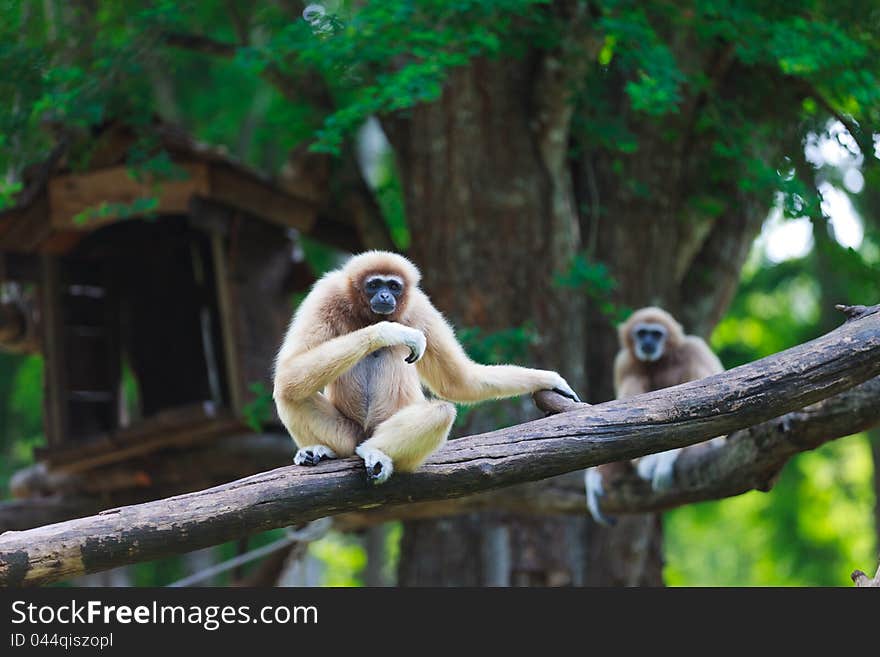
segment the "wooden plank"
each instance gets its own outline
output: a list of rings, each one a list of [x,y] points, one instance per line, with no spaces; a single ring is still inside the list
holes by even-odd
[[[243,423],[226,411],[206,410],[204,405],[199,404],[166,411],[132,426],[95,439],[86,443],[36,451],[37,458],[45,461],[57,472],[82,472],[98,466],[119,462],[169,446],[181,446],[245,430]]]
[[[84,472],[96,467],[119,462],[154,452],[169,446],[187,446],[198,442],[216,438],[245,430],[243,424],[235,418],[228,417],[200,425],[188,426],[154,435],[139,441],[125,443],[121,445],[114,443],[106,449],[89,456],[80,456],[68,461],[50,464],[59,472],[72,473]]]
[[[179,448],[172,446],[155,456],[137,457],[103,467],[76,473],[63,473],[38,464],[16,472],[13,476],[12,500],[0,501],[0,532],[26,529],[96,513],[104,509],[148,501],[208,488],[289,464],[295,451],[294,444],[286,434],[256,434],[235,432],[229,435]]]
[[[258,217],[280,225],[295,228],[304,232],[310,232],[317,218],[317,208],[313,203],[287,194],[255,176],[224,163],[212,162],[210,166],[210,198]]]
[[[67,230],[69,231],[53,231],[41,242],[36,247],[39,252],[53,254],[66,254],[73,250],[87,233],[80,231]]]
[[[67,404],[64,392],[67,388],[64,366],[64,343],[63,322],[61,316],[60,291],[61,286],[58,257],[43,255],[40,260],[41,282],[39,289],[39,300],[41,312],[41,341],[44,358],[44,425],[49,448],[61,446],[67,427]]]
[[[160,449],[171,446],[179,447],[244,431],[246,427],[237,419],[230,417],[223,418],[202,424],[182,427],[136,441],[110,445],[103,451],[87,456],[80,456],[68,461],[50,464],[60,472],[73,473],[84,472],[96,467],[119,462],[154,452]]]
[[[218,410],[212,402],[189,404],[161,411],[155,415],[139,421],[134,425],[120,429],[105,435],[98,436],[86,443],[66,444],[58,448],[36,449],[34,454],[40,459],[62,459],[98,453],[104,448],[101,444],[117,444],[147,438],[151,434],[213,420],[218,417]]]
[[[49,202],[47,193],[41,193],[31,203],[22,208],[15,208],[0,215],[0,250],[27,253],[36,251],[38,245],[49,236],[51,229],[49,221]]]
[[[219,314],[225,359],[227,387],[229,394],[229,404],[237,416],[243,416],[245,382],[242,378],[241,357],[235,319],[240,310],[233,298],[227,260],[228,256],[224,244],[224,237],[219,232],[211,232],[211,246]]]
[[[88,259],[66,259],[61,261],[63,266],[63,286],[60,292],[60,314],[63,327],[65,388],[61,393],[67,405],[67,427],[63,437],[65,442],[83,442],[118,427],[118,399],[120,379],[120,347],[118,339],[118,297],[114,291],[116,279],[107,261]]]
[[[101,226],[117,221],[121,217],[114,215],[91,219],[82,223],[73,220],[76,216],[86,210],[99,207],[103,203],[109,203],[129,205],[140,199],[158,198],[158,207],[153,211],[169,214],[186,214],[191,197],[196,194],[206,194],[209,190],[207,166],[203,163],[177,163],[190,174],[186,180],[162,181],[155,184],[148,181],[138,181],[132,178],[127,167],[121,166],[85,173],[67,174],[52,178],[49,183],[50,226],[55,230],[91,231]]]

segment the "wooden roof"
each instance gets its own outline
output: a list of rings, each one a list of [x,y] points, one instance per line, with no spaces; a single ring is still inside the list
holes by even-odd
[[[16,205],[0,213],[0,251],[16,253],[63,253],[74,247],[83,235],[122,218],[111,209],[84,221],[75,219],[82,212],[109,204],[104,208],[129,207],[139,199],[159,201],[149,212],[161,215],[186,214],[193,199],[200,198],[219,203],[265,221],[297,229],[305,234],[317,232],[327,241],[346,248],[357,247],[360,240],[355,227],[319,219],[319,207],[312,201],[282,188],[276,183],[218,150],[196,142],[183,132],[166,124],[158,124],[154,130],[158,142],[176,166],[186,171],[186,179],[160,181],[134,180],[125,161],[129,150],[138,138],[132,127],[116,122],[98,129],[89,139],[90,165],[86,171],[72,171],[68,161],[69,146],[59,146],[45,162],[30,169],[25,188],[19,195]],[[333,223],[331,228],[318,223]]]

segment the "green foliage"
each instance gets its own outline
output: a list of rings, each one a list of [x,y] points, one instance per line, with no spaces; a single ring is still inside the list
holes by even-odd
[[[337,249],[305,236],[301,236],[299,241],[303,249],[306,261],[313,273],[318,277],[338,267],[345,255]]]
[[[359,575],[366,565],[366,555],[363,548],[354,536],[337,532],[331,532],[325,537],[309,546],[310,553],[323,562],[326,568],[323,586],[343,587],[360,586],[364,583]]]
[[[328,15],[310,25],[295,23],[284,29],[270,45],[272,57],[278,62],[292,58],[297,65],[316,68],[331,82],[340,107],[325,119],[313,149],[337,153],[343,139],[372,115],[407,109],[439,99],[445,77],[455,68],[467,65],[474,57],[499,55],[522,47],[521,36],[511,29],[518,19],[530,16],[538,5],[546,4],[546,0],[455,0],[424,0],[418,2],[391,0],[387,2],[363,4],[354,11]],[[394,65],[401,60],[407,63],[403,66]]]
[[[394,165],[392,153],[387,153],[381,163],[380,173],[375,190],[376,199],[397,250],[404,251],[409,247],[411,237],[406,219],[404,201],[404,193],[399,175]]]
[[[16,195],[23,189],[22,183],[18,181],[14,181],[0,180],[0,211],[8,207],[14,205]],[[0,137],[0,146],[2,146],[2,137]]]
[[[872,458],[867,437],[862,434],[829,443],[817,450],[798,455],[784,467],[778,482],[769,493],[754,492],[720,501],[682,507],[665,514],[666,578],[672,585],[696,585],[849,586],[849,574],[859,563],[874,563],[878,546],[872,518],[874,503]],[[823,317],[832,301],[826,298],[830,290],[840,288],[851,296],[846,303],[876,303],[880,298],[877,260],[871,261],[872,239],[869,231],[859,251],[841,248],[835,242],[825,243],[826,254],[816,248],[804,258],[771,264],[757,247],[750,256],[734,301],[712,336],[712,345],[727,367],[733,367],[810,340],[823,331]]]
[[[248,389],[255,397],[243,407],[244,418],[248,426],[256,432],[263,432],[263,425],[271,419],[274,406],[274,402],[272,392],[264,382],[260,381],[254,381],[249,384]]]
[[[527,324],[521,326],[490,332],[477,327],[465,327],[456,329],[457,337],[470,357],[477,363],[487,364],[523,363],[528,361],[530,348],[537,343],[540,337],[532,324]],[[517,419],[511,411],[507,402],[501,401],[482,403],[480,407],[481,415],[492,419],[495,426],[506,426]],[[469,426],[475,406],[458,404],[457,415],[453,431],[463,431]]]
[[[585,253],[578,253],[570,262],[567,270],[557,274],[554,278],[553,284],[559,287],[566,288],[586,294],[596,302],[598,310],[612,322],[616,323],[624,320],[631,310],[613,302],[613,294],[617,285],[604,263],[592,261]]]
[[[158,197],[143,197],[135,200],[130,203],[119,203],[103,202],[95,207],[87,208],[73,217],[74,224],[81,225],[97,219],[112,218],[123,219],[135,217],[142,218],[155,216],[154,211],[158,208],[159,202]]]
[[[606,48],[611,42],[619,64],[633,71],[633,76],[624,86],[633,109],[651,116],[658,116],[674,111],[682,100],[681,88],[685,79],[670,49],[652,25],[647,12],[640,3],[620,2],[608,2],[606,6],[607,11],[600,21],[600,28],[606,35]],[[600,63],[604,58],[611,62],[611,53],[603,49],[600,53]]]
[[[9,479],[16,471],[33,463],[33,449],[45,444],[43,432],[42,416],[43,367],[41,358],[35,356],[25,357],[8,355],[0,353],[0,393],[5,401],[0,412],[0,500],[7,495]]]
[[[471,358],[477,362],[485,364],[511,363],[525,360],[528,356],[528,349],[537,342],[538,336],[531,323],[518,327],[491,332],[486,331],[478,327],[466,327],[458,329],[457,336]]]

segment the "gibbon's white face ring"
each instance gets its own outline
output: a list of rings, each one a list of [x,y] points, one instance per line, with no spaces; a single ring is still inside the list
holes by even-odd
[[[654,362],[660,359],[663,356],[662,349],[658,351],[651,354],[646,354],[642,349],[640,345],[636,344],[635,351],[637,356],[641,361],[650,362]]]
[[[665,344],[668,334],[667,329],[660,323],[646,322],[635,325],[632,330],[632,336],[635,354],[638,359],[645,362],[656,362],[665,354]]]

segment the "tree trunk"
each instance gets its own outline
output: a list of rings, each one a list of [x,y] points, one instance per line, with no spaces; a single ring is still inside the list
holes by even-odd
[[[411,255],[423,270],[426,288],[436,304],[458,326],[495,330],[531,325],[539,335],[527,358],[534,365],[557,370],[593,403],[613,398],[611,365],[618,345],[614,325],[582,291],[557,287],[554,275],[566,271],[573,256],[583,249],[591,260],[606,263],[617,284],[613,301],[626,308],[658,303],[680,316],[686,328],[706,336],[731,299],[744,258],[766,212],[766,204],[739,197],[734,180],[724,192],[737,202],[719,216],[705,217],[682,211],[690,166],[700,166],[696,154],[669,144],[656,124],[645,127],[636,155],[585,153],[573,165],[569,159],[569,123],[573,109],[568,86],[560,82],[551,55],[532,54],[520,61],[476,62],[451,74],[440,102],[415,108],[407,118],[386,120],[385,126],[399,159],[412,238]],[[662,585],[662,535],[659,515],[625,517],[612,529],[601,528],[586,518],[528,518],[487,512],[454,519],[413,521],[405,524],[399,571],[400,585]],[[499,414],[484,410],[469,414],[467,432],[485,429]],[[529,406],[515,402],[505,405],[507,424],[526,419]],[[636,193],[632,180],[639,181],[652,194]],[[615,171],[611,161],[624,159],[624,172]],[[581,218],[574,208],[587,208]]]
[[[532,325],[539,338],[525,358],[541,367],[556,369],[578,390],[584,383],[583,301],[552,284],[554,274],[564,270],[580,245],[579,229],[567,178],[557,174],[564,170],[567,123],[536,122],[534,88],[543,78],[542,63],[533,58],[517,63],[479,61],[453,74],[441,102],[416,108],[409,119],[389,125],[389,135],[399,157],[404,180],[408,220],[414,237],[410,254],[423,271],[426,289],[438,307],[459,327],[479,327],[487,332]],[[583,583],[583,546],[587,522],[582,518],[523,518],[485,512],[461,518],[405,523],[399,572],[399,585],[557,585]],[[489,405],[469,415],[467,432],[489,428],[499,420],[507,425],[535,416],[529,398]]]

